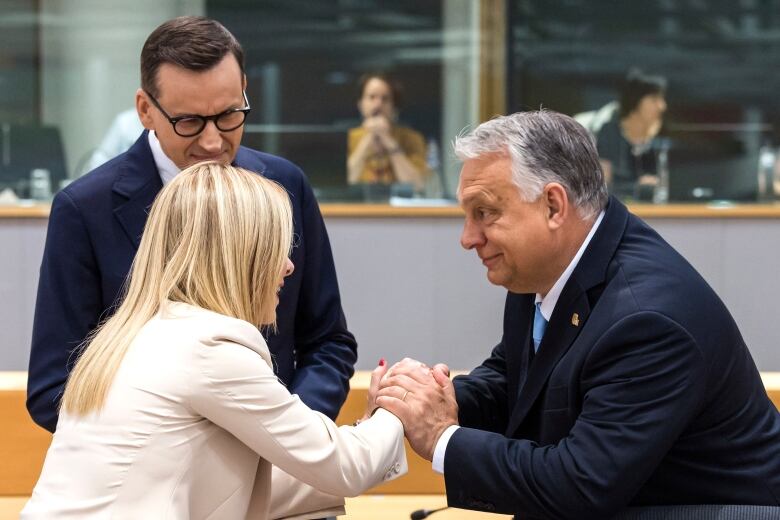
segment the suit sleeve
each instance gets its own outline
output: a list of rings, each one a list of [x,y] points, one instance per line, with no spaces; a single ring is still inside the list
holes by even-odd
[[[650,476],[701,405],[706,368],[700,350],[689,334],[676,323],[655,312],[640,312],[625,318],[611,327],[594,346],[584,366],[580,382],[583,398],[580,413],[568,436],[555,445],[540,446],[528,440],[509,439],[499,434],[464,428],[458,429],[450,440],[445,457],[445,480],[449,505],[505,513],[520,513],[564,519],[606,518],[627,505]]]
[[[66,192],[60,192],[53,201],[41,267],[34,318],[32,342],[28,376],[27,408],[35,423],[53,432],[57,424],[59,401],[69,372],[76,360],[75,351],[97,324],[103,306],[96,264],[91,243],[86,230],[80,210]]]
[[[191,409],[231,433],[263,458],[298,480],[326,494],[341,496],[355,496],[381,482],[395,478],[405,473],[407,467],[403,438],[403,428],[400,420],[385,410],[380,410],[371,418],[354,427],[348,426],[337,427],[329,418],[307,407],[296,395],[292,395],[278,380],[269,366],[252,350],[232,342],[221,341],[198,347],[193,364],[199,369],[192,383]],[[289,489],[276,491],[289,494]]]
[[[357,344],[352,334],[348,331],[344,314],[342,309],[336,272],[327,232],[315,197],[308,183],[304,179],[302,193],[302,224],[305,252],[303,279],[296,312],[295,330],[296,368],[291,385],[291,391],[298,394],[307,405],[335,420],[349,390],[349,380],[354,372],[354,365],[357,359]]]
[[[459,410],[459,422],[461,426],[496,432],[503,432],[506,428],[508,420],[507,389],[507,374],[503,340],[492,351],[491,356],[467,375],[455,377],[453,381]]]

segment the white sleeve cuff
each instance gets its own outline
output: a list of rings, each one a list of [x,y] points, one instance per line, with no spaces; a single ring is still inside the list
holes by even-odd
[[[444,431],[437,442],[433,456],[432,463],[432,469],[439,474],[444,474],[444,461],[447,445],[451,437],[459,427],[458,425],[451,425]]]

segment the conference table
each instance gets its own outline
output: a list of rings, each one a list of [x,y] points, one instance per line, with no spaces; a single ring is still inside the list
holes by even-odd
[[[446,506],[446,498],[442,495],[365,495],[355,498],[347,498],[346,503],[346,515],[338,518],[349,520],[400,520],[409,519],[411,512],[421,509],[434,509]],[[448,509],[431,515],[430,520],[476,520],[507,519],[511,516],[456,509]],[[0,520],[8,520],[17,518],[28,497],[0,497]]]

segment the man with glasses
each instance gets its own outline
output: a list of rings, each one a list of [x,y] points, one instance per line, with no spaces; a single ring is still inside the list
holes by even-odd
[[[251,107],[246,95],[243,50],[234,37],[218,22],[200,17],[181,17],[162,24],[148,37],[141,54],[141,87],[136,94],[136,109],[145,130],[129,150],[67,186],[53,201],[39,283],[30,360],[27,407],[35,422],[52,432],[56,426],[59,401],[67,376],[78,355],[79,346],[100,321],[113,312],[140,241],[149,208],[160,189],[182,169],[204,160],[230,163],[259,173],[282,184],[289,193],[294,213],[296,243],[290,256],[296,268],[281,291],[276,332],[267,337],[279,377],[310,407],[334,418],[345,400],[356,357],[356,343],[345,322],[328,238],[316,199],[302,171],[284,159],[240,146],[244,124]]]

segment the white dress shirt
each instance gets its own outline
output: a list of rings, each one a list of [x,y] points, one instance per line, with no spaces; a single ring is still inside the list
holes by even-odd
[[[148,134],[148,140],[153,156],[154,160],[161,178],[163,185],[166,185],[181,171],[170,158],[164,152],[154,130],[150,130]]]
[[[585,239],[567,267],[546,295],[536,294],[535,303],[541,302],[540,310],[545,320],[549,322],[558,299],[563,289],[599,226],[604,216],[605,212],[601,211]],[[432,463],[432,469],[440,474],[444,474],[444,459],[447,445],[451,437],[459,426],[457,425],[450,425],[443,433],[437,442],[433,456]]]

